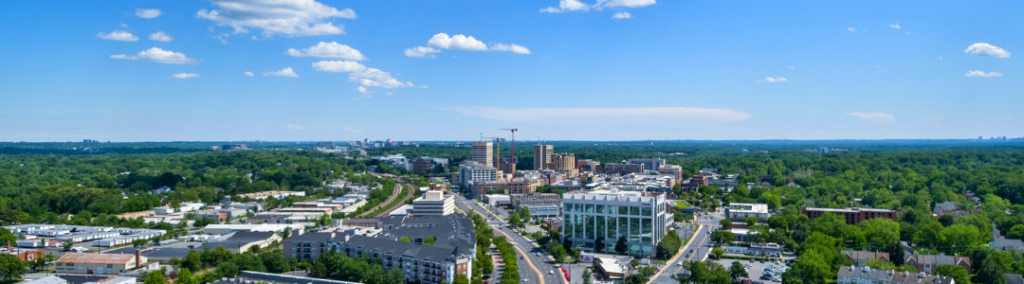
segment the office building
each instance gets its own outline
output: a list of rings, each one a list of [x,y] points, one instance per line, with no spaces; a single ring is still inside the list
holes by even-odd
[[[498,170],[505,174],[514,174],[516,171],[516,165],[511,156],[500,157],[498,164]]]
[[[514,207],[518,209],[520,206],[529,205],[561,205],[561,198],[558,194],[550,193],[529,193],[525,194],[514,194],[510,196],[511,204]]]
[[[472,146],[472,160],[483,165],[494,166],[493,147],[493,143],[488,141],[481,141],[477,142],[473,142],[471,148]]]
[[[135,254],[109,254],[87,253],[67,253],[57,260],[55,265],[57,274],[85,274],[114,275],[124,273],[139,268],[148,261],[137,249]]]
[[[426,192],[420,197],[414,200],[413,201],[413,214],[417,216],[442,216],[454,213],[455,206],[454,201],[454,197],[451,195],[445,196],[444,192],[431,190]]]
[[[877,284],[881,283],[890,284],[956,284],[952,277],[946,276],[929,274],[924,272],[915,273],[890,270],[879,270],[868,267],[841,266],[837,274],[837,283],[842,284]]]
[[[533,148],[533,160],[534,170],[540,171],[544,169],[547,164],[551,162],[551,158],[553,153],[553,145],[535,145]]]
[[[660,174],[665,175],[670,175],[675,177],[676,181],[681,183],[683,181],[682,177],[683,175],[683,171],[681,167],[677,165],[666,164],[660,166],[657,170]]]
[[[666,164],[666,160],[659,158],[651,158],[647,159],[629,159],[628,162],[630,164],[643,164],[646,170],[653,170],[657,171],[660,167]]]
[[[562,196],[564,222],[562,228],[563,236],[571,240],[574,247],[596,250],[597,246],[603,247],[600,252],[612,252],[619,238],[625,238],[629,254],[638,257],[654,257],[656,245],[666,233],[672,216],[666,213],[667,208],[665,194],[622,191],[592,191],[585,193],[567,193]],[[601,246],[595,243],[601,241]]]
[[[520,210],[523,208],[527,208],[533,218],[555,218],[561,216],[560,213],[561,206],[557,205],[550,204],[548,205],[521,205]]]
[[[535,192],[537,187],[537,183],[535,180],[527,178],[514,178],[510,180],[496,181],[474,182],[472,186],[474,194],[481,194],[477,196],[485,195],[489,190],[498,190],[505,194],[523,194]]]
[[[726,217],[736,220],[743,220],[749,217],[756,217],[758,220],[767,221],[771,216],[768,210],[767,204],[737,203],[730,203],[728,208],[725,209]]]
[[[577,167],[580,171],[581,172],[585,172],[596,173],[599,171],[600,163],[599,161],[595,161],[591,159],[580,159],[577,163]]]
[[[801,213],[808,216],[811,219],[815,219],[822,216],[826,212],[838,215],[845,219],[847,224],[854,225],[858,224],[863,221],[875,218],[884,218],[891,219],[894,221],[898,221],[899,212],[897,211],[884,209],[860,208],[846,208],[842,209],[826,208],[817,208],[802,206],[801,209]]]
[[[644,164],[629,164],[613,163],[609,163],[604,166],[605,170],[605,174],[614,175],[626,175],[632,173],[640,173],[644,172],[645,168]]]
[[[464,161],[459,168],[458,178],[458,182],[461,188],[465,191],[471,189],[471,183],[477,183],[494,181],[498,180],[497,170],[488,164],[485,164],[474,161]]]
[[[576,176],[578,173],[577,164],[577,160],[575,155],[570,153],[558,153],[556,154],[552,154],[551,161],[551,169],[559,172],[563,172],[570,176]]]
[[[422,174],[431,171],[433,168],[433,159],[426,157],[420,157],[413,161],[413,172],[416,174]]]

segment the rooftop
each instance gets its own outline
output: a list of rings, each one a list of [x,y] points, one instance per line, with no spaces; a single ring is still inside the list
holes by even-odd
[[[86,253],[66,253],[56,262],[61,263],[75,263],[104,264],[124,264],[132,260],[136,256],[133,254],[108,254]]]

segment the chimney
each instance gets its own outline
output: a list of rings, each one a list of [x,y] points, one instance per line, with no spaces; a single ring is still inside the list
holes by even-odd
[[[141,266],[141,253],[139,249],[136,249],[135,257],[136,263],[136,268],[142,267]]]

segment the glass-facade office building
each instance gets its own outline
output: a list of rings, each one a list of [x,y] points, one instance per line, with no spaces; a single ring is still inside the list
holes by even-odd
[[[594,191],[584,194],[564,194],[562,199],[563,203],[563,236],[572,241],[574,247],[596,251],[599,239],[604,245],[600,252],[614,252],[615,245],[621,237],[625,237],[629,255],[644,257],[654,257],[656,245],[666,233],[670,216],[666,212],[666,202],[665,195],[661,193],[647,193],[627,191]]]

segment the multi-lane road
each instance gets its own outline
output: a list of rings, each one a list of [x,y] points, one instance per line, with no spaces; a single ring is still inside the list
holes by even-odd
[[[682,249],[683,250],[666,265],[659,274],[649,281],[649,283],[660,284],[674,284],[679,282],[672,277],[685,272],[677,263],[681,261],[703,261],[708,255],[712,247],[710,244],[711,232],[720,226],[720,220],[724,218],[724,214],[719,210],[719,212],[709,213],[695,213],[696,222],[700,227],[690,243]]]
[[[461,210],[468,212],[470,208],[484,217],[497,234],[506,236],[511,243],[515,246],[520,259],[517,260],[521,283],[556,284],[562,284],[566,283],[561,271],[556,269],[554,261],[533,242],[508,227],[504,221],[483,208],[481,205],[474,201],[464,199],[461,195],[456,195],[456,204]]]

